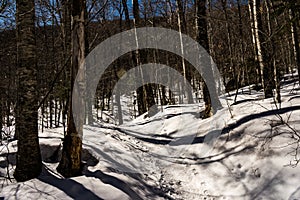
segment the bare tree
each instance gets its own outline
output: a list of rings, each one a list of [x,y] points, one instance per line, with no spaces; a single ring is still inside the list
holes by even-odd
[[[265,34],[263,31],[262,25],[260,4],[260,0],[253,0],[249,1],[250,5],[251,3],[252,9],[254,28],[255,37],[257,52],[257,56],[260,68],[262,84],[264,89],[265,98],[273,97],[273,90],[272,92],[274,79],[273,80],[274,75],[273,74],[272,65],[270,65],[267,45],[266,43]]]
[[[81,161],[82,141],[83,129],[84,117],[79,114],[76,118],[73,115],[73,105],[79,106],[76,108],[81,108],[82,113],[84,113],[85,104],[84,103],[83,98],[78,98],[72,99],[73,89],[80,89],[83,84],[84,76],[84,71],[85,45],[84,22],[85,16],[84,12],[85,4],[85,0],[72,1],[72,50],[71,85],[71,93],[69,103],[68,122],[68,126],[66,135],[64,139],[62,157],[57,169],[59,173],[66,177],[70,177],[75,176],[81,174]],[[74,86],[76,74],[78,82]],[[85,91],[77,91],[80,96]],[[75,126],[75,119],[76,123],[77,126]]]
[[[148,74],[144,74],[141,67],[137,67],[136,71],[137,75],[137,77],[139,77],[143,80],[137,80],[138,82],[142,82],[144,86],[139,87],[137,90],[137,95],[138,107],[139,113],[140,115],[150,110],[150,109],[155,103],[152,86],[149,84],[144,84],[144,75],[148,76],[146,75]],[[139,26],[141,25],[140,13],[139,4],[138,0],[133,0],[133,14],[134,18],[133,20],[135,29]],[[144,52],[137,50],[135,53],[135,63],[133,64],[140,66],[141,63],[142,65],[142,62],[147,60],[147,57]],[[138,47],[138,40],[136,35],[136,44]]]
[[[279,72],[278,68],[276,64],[276,60],[275,55],[276,51],[275,46],[275,40],[273,24],[271,20],[271,2],[270,0],[266,0],[265,3],[265,8],[266,6],[268,32],[267,36],[268,36],[269,52],[269,64],[274,70],[274,77],[276,93],[275,94],[275,100],[280,106],[281,102],[280,87]]]
[[[206,7],[207,0],[197,0],[195,1],[196,5],[196,16],[197,36],[196,40],[207,52],[211,52],[209,50],[209,44],[207,28]],[[203,96],[205,104],[204,118],[210,117],[217,110],[212,110],[212,102],[211,97],[214,98],[218,98],[216,94],[217,93],[211,94],[210,95],[207,85],[207,84],[204,80],[203,85]],[[213,74],[212,70],[210,66],[206,66],[206,72],[209,74]],[[215,99],[215,102],[219,105],[215,105],[216,109],[221,106],[221,105],[218,99]],[[209,91],[212,92],[217,92],[215,91]],[[210,64],[210,61],[209,63],[206,64]]]
[[[184,7],[183,2],[182,0],[176,0],[178,13],[178,25],[180,37],[181,51],[182,54],[184,54],[184,52],[182,40],[182,33],[185,34],[187,34],[187,25],[185,17]],[[183,74],[185,79],[183,80],[185,81],[183,85],[186,87],[187,87],[187,85],[186,81],[192,82],[191,81],[192,77],[191,76],[191,70],[187,65],[185,60],[183,56],[181,61],[182,63]],[[187,96],[187,99],[189,104],[193,103],[193,100],[192,91],[188,89],[183,87],[184,90]]]
[[[299,42],[297,30],[297,21],[295,13],[296,0],[291,0],[290,2],[289,15],[291,22],[291,31],[292,37],[293,49],[295,64],[298,70],[299,82],[300,80],[300,53]]]

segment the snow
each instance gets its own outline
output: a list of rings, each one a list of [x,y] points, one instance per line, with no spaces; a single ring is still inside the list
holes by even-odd
[[[160,111],[152,117],[141,116],[133,120],[129,114],[124,112],[125,123],[119,126],[102,122],[96,123],[92,126],[85,126],[83,140],[83,159],[86,165],[82,176],[66,179],[60,176],[56,171],[59,158],[52,159],[53,153],[62,146],[63,128],[48,129],[40,133],[40,139],[44,168],[42,173],[38,178],[22,183],[11,182],[1,177],[0,198],[9,199],[154,199],[272,199],[300,199],[300,165],[294,165],[298,156],[294,154],[299,143],[298,139],[295,135],[300,133],[300,107],[300,96],[297,83],[289,83],[282,88],[282,101],[280,114],[274,114],[278,106],[273,103],[273,99],[262,99],[263,92],[251,90],[251,95],[246,86],[237,97],[237,103],[232,106],[235,92],[220,97],[223,109],[218,111],[213,117],[206,119],[201,119],[199,114],[203,109],[203,103],[167,106],[159,107]],[[15,164],[16,141],[11,141],[7,146],[5,142],[0,148],[0,172],[2,177],[7,175],[7,168],[6,157],[8,150],[10,164],[8,168],[10,177],[13,177],[13,168]],[[122,96],[123,108],[130,97]]]

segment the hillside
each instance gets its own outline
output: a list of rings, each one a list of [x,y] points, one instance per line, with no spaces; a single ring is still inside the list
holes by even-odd
[[[228,94],[220,97],[224,108],[216,113],[213,117],[203,120],[198,117],[203,104],[189,104],[160,107],[160,112],[151,117],[141,116],[120,126],[101,122],[84,128],[83,148],[84,172],[82,176],[68,179],[63,178],[54,170],[58,164],[63,136],[62,128],[48,129],[44,132],[40,132],[40,142],[44,163],[44,169],[39,178],[22,183],[18,183],[2,178],[1,198],[10,199],[157,199],[300,199],[300,166],[295,164],[299,163],[300,95],[296,83],[288,83],[282,89],[282,103],[281,108],[277,108],[271,99],[261,99],[262,92],[250,92],[244,87],[243,93],[239,94],[237,103],[231,106],[233,97]],[[8,143],[4,142],[1,148],[0,162],[1,176],[7,176],[7,168],[11,178],[15,164],[16,140]],[[7,167],[6,157],[11,164]],[[231,113],[227,110],[230,104]]]

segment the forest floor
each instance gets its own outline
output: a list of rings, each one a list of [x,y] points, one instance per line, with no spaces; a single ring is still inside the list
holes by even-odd
[[[11,141],[0,146],[0,170],[1,176],[0,199],[123,199],[181,199],[185,200],[204,199],[288,199],[292,200],[300,199],[300,164],[296,165],[300,158],[300,92],[298,83],[285,84],[281,90],[282,96],[282,103],[280,108],[273,103],[274,99],[263,99],[262,91],[250,91],[246,87],[238,95],[237,101],[233,106],[234,92],[225,95],[220,98],[224,108],[218,111],[213,117],[203,120],[199,118],[202,104],[191,104],[164,106],[156,115],[149,117],[143,115],[120,126],[101,122],[93,125],[84,127],[83,146],[83,158],[85,165],[82,176],[66,179],[60,176],[56,171],[60,156],[63,133],[62,128],[47,129],[40,133],[40,142],[44,167],[42,174],[36,179],[17,184],[13,179],[9,181],[8,176],[13,178],[13,171],[17,142]]]

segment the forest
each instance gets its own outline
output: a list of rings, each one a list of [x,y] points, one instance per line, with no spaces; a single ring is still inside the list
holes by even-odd
[[[207,199],[300,199],[300,84],[300,2],[296,0],[124,0],[0,0],[0,199]]]

